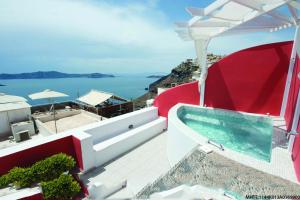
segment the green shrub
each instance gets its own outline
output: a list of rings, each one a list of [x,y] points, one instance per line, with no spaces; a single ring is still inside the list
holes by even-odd
[[[75,166],[76,162],[75,161],[72,157],[62,153],[60,153],[52,156],[43,160],[36,162],[31,168],[34,174],[34,175],[39,182],[53,180],[53,179],[58,177],[64,172],[72,170]]]
[[[4,175],[0,177],[0,189],[8,186],[10,182],[9,183],[8,175]]]
[[[11,182],[17,187],[28,187],[35,183],[52,180],[59,177],[62,173],[68,171],[72,170],[75,166],[76,162],[72,157],[62,153],[60,153],[47,158],[43,160],[39,161],[34,164],[29,168],[25,168],[15,167],[8,172],[9,173],[0,177],[0,188],[7,187]]]
[[[45,199],[69,199],[73,197],[80,192],[81,189],[79,184],[78,182],[74,180],[74,178],[70,175],[61,174],[58,178],[51,181],[46,182],[42,182],[41,186],[42,188],[42,192]]]
[[[15,167],[9,171],[9,173],[1,177],[0,179],[3,179],[3,187],[5,187],[12,183],[17,187],[27,187],[31,186],[34,182],[34,175],[31,170],[30,168],[25,168]]]
[[[31,169],[29,168],[24,168],[16,167],[11,170],[10,170],[8,175],[7,177],[9,182],[14,184],[16,187],[21,188],[26,187],[30,187],[35,181],[34,175]]]

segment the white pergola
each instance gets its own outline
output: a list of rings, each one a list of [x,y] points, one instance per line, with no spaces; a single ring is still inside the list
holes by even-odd
[[[176,31],[183,40],[194,40],[197,58],[197,61],[201,68],[201,73],[199,77],[200,101],[200,106],[204,106],[205,82],[207,75],[207,65],[206,61],[207,57],[207,47],[211,39],[218,36],[241,34],[247,34],[253,32],[273,32],[292,27],[296,28],[293,47],[284,94],[280,115],[284,117],[290,88],[291,79],[296,57],[296,53],[299,47],[299,42],[300,38],[298,10],[300,10],[300,2],[297,0],[216,0],[205,8],[199,8],[191,7],[186,10],[193,16],[188,22],[177,22],[176,25],[177,26]],[[296,134],[296,131],[300,114],[300,99],[299,94],[291,132]]]

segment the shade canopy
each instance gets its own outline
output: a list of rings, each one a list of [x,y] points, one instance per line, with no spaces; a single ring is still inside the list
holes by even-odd
[[[10,111],[13,110],[17,110],[22,109],[29,108],[32,106],[26,102],[22,101],[18,102],[12,102],[4,103],[0,103],[0,112]]]
[[[9,95],[8,95],[4,93],[0,93],[0,104],[10,103],[17,102],[25,102],[28,100],[24,98],[19,96]]]
[[[16,110],[21,109],[28,108],[32,107],[26,102],[28,100],[24,98],[19,96],[8,95],[3,93],[0,93],[0,112],[8,111],[12,110]]]
[[[32,100],[41,99],[49,99],[61,97],[65,97],[69,96],[63,93],[54,91],[47,89],[41,92],[30,94],[29,96]]]
[[[86,104],[93,106],[95,106],[104,102],[111,98],[113,98],[117,100],[126,101],[126,100],[120,97],[115,96],[114,94],[101,91],[95,90],[91,90],[91,91],[84,95],[78,98],[77,100]]]
[[[176,31],[183,40],[206,40],[216,36],[238,34],[256,32],[262,32],[264,31],[271,32],[298,25],[299,18],[298,17],[298,9],[300,9],[300,3],[296,0],[216,0],[205,8],[197,8],[191,7],[186,9],[192,16],[191,20],[184,22],[176,22],[177,27]]]

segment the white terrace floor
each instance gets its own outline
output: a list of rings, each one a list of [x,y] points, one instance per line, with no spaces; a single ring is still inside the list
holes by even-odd
[[[56,122],[57,132],[59,133],[76,128],[93,123],[101,121],[100,116],[96,116],[96,117],[88,115],[84,113],[80,113],[72,116],[66,117],[56,120]],[[43,123],[44,125],[45,126],[53,132],[55,132],[55,121],[53,120],[51,121],[45,122]]]
[[[100,182],[104,184],[108,188],[118,185],[124,181],[127,181],[127,186],[123,189],[119,191],[108,198],[115,199],[122,199],[131,198],[135,195],[144,187],[148,184],[153,182],[168,171],[172,167],[170,167],[167,155],[166,148],[167,136],[166,132],[161,134],[143,144],[126,154],[118,158],[102,168],[100,167],[80,177],[86,185],[91,185],[88,183],[95,182]]]

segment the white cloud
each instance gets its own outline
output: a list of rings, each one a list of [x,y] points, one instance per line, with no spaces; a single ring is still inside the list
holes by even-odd
[[[156,8],[157,0],[149,0],[145,5],[138,3],[130,3],[124,6],[113,5],[103,1],[99,2],[90,0],[83,1],[75,0],[0,0],[0,24],[1,30],[0,36],[6,35],[6,39],[0,38],[0,39],[12,42],[16,51],[20,57],[27,57],[26,62],[30,60],[38,65],[40,60],[39,57],[43,57],[43,66],[45,65],[47,58],[53,59],[53,56],[59,56],[60,64],[70,63],[70,59],[74,59],[73,64],[78,66],[84,63],[85,58],[89,57],[86,65],[91,67],[90,71],[96,70],[95,65],[101,68],[100,64],[104,63],[105,67],[114,66],[123,59],[128,63],[139,65],[145,56],[148,60],[165,60],[160,63],[154,62],[153,70],[167,71],[177,63],[181,62],[185,58],[194,56],[193,45],[180,40],[177,36],[172,27],[167,21],[165,15]],[[160,68],[166,65],[165,57],[171,65],[165,70]],[[66,55],[74,53],[76,51],[76,57],[70,55],[64,59],[59,55]],[[0,47],[0,54],[6,50]],[[144,63],[144,68],[150,65]],[[98,62],[92,63],[93,59]],[[112,58],[116,58],[115,62]],[[98,59],[102,59],[101,63]],[[78,63],[74,62],[78,59]],[[142,70],[143,66],[139,66]],[[35,55],[28,55],[31,53]]]
[[[113,44],[130,45],[130,47],[141,47],[164,51],[170,49],[176,50],[178,46],[186,46],[176,35],[169,25],[163,23],[163,17],[156,16],[164,16],[159,11],[151,10],[147,7],[140,4],[134,4],[120,7],[103,2],[83,1],[57,0],[1,0],[0,7],[0,25],[5,28],[16,28],[26,30],[44,32],[61,35],[68,37],[72,37],[84,39],[91,42],[96,42]],[[152,4],[156,2],[152,0]]]

